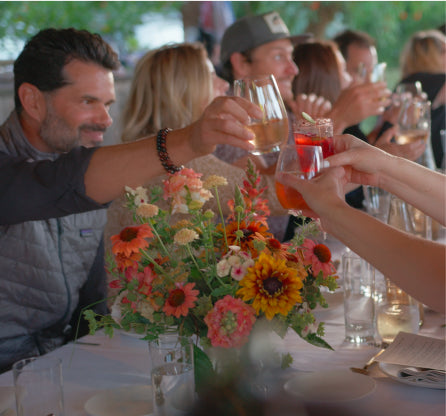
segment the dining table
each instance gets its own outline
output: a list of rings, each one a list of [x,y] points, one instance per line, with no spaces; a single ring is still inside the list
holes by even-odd
[[[290,353],[293,361],[290,367],[274,380],[275,385],[271,408],[277,403],[277,411],[270,413],[275,416],[301,415],[310,416],[322,415],[401,416],[442,416],[446,414],[445,403],[445,390],[441,388],[430,388],[404,383],[384,372],[379,362],[371,366],[368,375],[361,375],[370,387],[361,392],[355,393],[355,386],[343,385],[344,377],[353,374],[350,367],[361,367],[380,350],[379,342],[372,344],[356,345],[344,341],[345,333],[343,296],[342,285],[335,291],[326,293],[328,308],[317,307],[314,312],[317,321],[326,323],[324,339],[331,345],[332,350],[311,345],[289,329],[284,337],[272,336],[272,344],[277,350]],[[147,341],[134,334],[118,331],[111,338],[101,330],[92,335],[87,335],[47,354],[62,359],[65,416],[99,416],[103,415],[144,416],[152,413],[138,414],[123,410],[97,410],[99,399],[116,398],[124,391],[134,390],[147,395],[146,400],[152,401],[149,387],[151,366]],[[317,392],[317,383],[313,394],[303,394],[293,389],[295,378],[304,375],[318,375],[323,381],[324,375],[340,373],[338,388],[351,391],[351,397],[324,399],[323,391]],[[0,415],[15,415],[15,404],[12,371],[0,373]],[[424,323],[418,334],[434,338],[445,339],[445,315],[424,307]],[[347,249],[337,241],[328,239],[327,245],[332,249],[334,259],[338,264],[342,255]],[[283,410],[283,403],[287,403],[287,411]]]

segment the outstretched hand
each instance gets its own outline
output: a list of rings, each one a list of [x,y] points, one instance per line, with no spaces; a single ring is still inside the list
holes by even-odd
[[[259,107],[245,99],[240,97],[225,97],[221,96],[216,98],[208,105],[200,118],[190,126],[190,144],[192,151],[198,155],[205,155],[213,152],[217,144],[226,144],[239,147],[249,151],[253,149],[253,145],[248,141],[254,139],[254,133],[245,126],[249,124],[250,117],[260,119],[263,114]]]

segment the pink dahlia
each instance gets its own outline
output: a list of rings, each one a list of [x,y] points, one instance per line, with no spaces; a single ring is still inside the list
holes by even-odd
[[[213,309],[207,314],[204,320],[208,327],[208,336],[213,346],[220,346],[225,348],[238,347],[242,346],[247,342],[249,334],[255,321],[255,312],[253,308],[245,303],[241,299],[237,299],[227,294],[224,298],[216,302]]]

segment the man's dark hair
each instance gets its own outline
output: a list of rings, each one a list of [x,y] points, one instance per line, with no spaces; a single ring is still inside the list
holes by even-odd
[[[352,44],[357,44],[359,47],[368,48],[375,46],[375,40],[371,36],[364,32],[355,30],[345,30],[334,37],[333,39],[338,46],[343,56],[347,61],[348,57],[348,47]]]
[[[74,59],[89,63],[94,63],[108,70],[116,70],[119,66],[118,55],[100,35],[91,33],[85,30],[79,30],[72,28],[60,29],[48,28],[40,31],[28,41],[14,64],[14,95],[16,111],[21,112],[22,106],[18,94],[18,88],[25,82],[32,84],[42,91],[49,92],[62,87],[69,82],[64,78],[63,70],[65,66]]]

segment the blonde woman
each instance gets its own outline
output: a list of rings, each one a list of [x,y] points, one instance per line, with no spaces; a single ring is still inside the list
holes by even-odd
[[[170,44],[146,53],[137,64],[128,99],[123,114],[123,124],[122,142],[134,141],[148,134],[152,134],[165,127],[174,128],[184,127],[200,117],[204,109],[214,97],[224,94],[228,88],[228,83],[217,76],[202,43],[184,43],[180,44]],[[242,184],[245,171],[219,160],[213,154],[193,160],[185,165],[206,176],[212,174],[217,174],[226,178],[229,185],[218,190],[222,202],[222,207],[227,210],[226,201],[233,197],[234,183]],[[108,222],[105,232],[105,246],[110,248],[110,236],[116,234],[124,227],[132,223],[131,217],[123,206],[123,198],[114,202],[108,210]],[[274,189],[273,177],[264,176],[263,185],[268,185],[267,197],[270,202],[269,206],[273,215],[280,214],[286,218],[286,212],[277,201]],[[167,176],[163,175],[145,185],[160,185]],[[215,211],[211,200],[206,205]]]
[[[406,44],[400,56],[400,64],[402,75],[402,79],[399,83],[412,83],[419,81],[422,85],[423,92],[427,94],[428,99],[433,103],[431,113],[431,140],[434,157],[437,168],[443,167],[444,150],[440,131],[446,128],[445,116],[446,112],[444,98],[444,88],[446,77],[446,36],[438,30],[427,30],[414,33]]]

